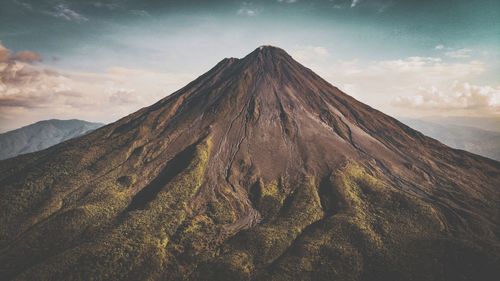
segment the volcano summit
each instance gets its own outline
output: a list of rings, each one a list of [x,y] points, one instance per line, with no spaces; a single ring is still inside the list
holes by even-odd
[[[2,280],[492,280],[500,275],[500,163],[468,152],[452,149],[345,94],[296,61],[283,50],[264,45],[241,59],[224,59],[209,71],[178,91],[154,104],[86,135],[41,151],[0,162],[0,274]]]

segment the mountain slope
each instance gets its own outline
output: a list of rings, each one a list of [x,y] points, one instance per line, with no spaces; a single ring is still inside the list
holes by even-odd
[[[103,124],[97,123],[93,123],[75,119],[71,120],[63,120],[51,119],[37,122],[21,128],[0,134],[0,160],[16,156],[22,154],[38,151],[72,138],[78,137],[94,130],[102,126]]]
[[[4,279],[26,280],[174,280],[490,280],[499,273],[499,201],[500,163],[466,152],[452,149],[353,99],[295,61],[280,48],[262,46],[242,59],[226,59],[182,89],[152,105],[80,138],[74,139],[40,152],[0,162],[0,226],[0,274]]]
[[[433,122],[415,119],[404,118],[406,119],[399,119],[404,123],[428,136],[432,137],[449,146],[454,148],[461,149],[500,161],[500,132],[496,132],[484,130],[477,128],[465,126],[461,126],[452,124],[440,124]]]

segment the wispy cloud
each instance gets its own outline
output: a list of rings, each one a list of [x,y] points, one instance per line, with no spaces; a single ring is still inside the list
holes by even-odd
[[[254,7],[253,3],[243,2],[241,7],[237,10],[237,15],[245,16],[249,16],[251,17],[253,16],[257,16],[259,13],[260,15],[261,10]]]
[[[385,11],[389,8],[394,5],[395,2],[392,0],[372,0],[368,1],[362,0],[329,0],[333,5],[332,7],[335,9],[343,9],[364,8],[364,9],[376,11],[380,13]]]
[[[471,57],[472,50],[471,49],[463,48],[464,49],[452,50],[445,52],[445,55],[452,58],[467,58]]]
[[[31,11],[32,9],[33,11],[33,7],[32,4],[18,0],[16,0],[12,1],[16,4],[21,6],[26,9]]]
[[[105,89],[105,93],[109,95],[109,101],[114,104],[117,105],[121,105],[134,104],[140,102],[140,101],[134,93],[137,90],[123,87],[110,86]]]
[[[312,62],[316,60],[321,60],[326,58],[330,56],[330,54],[327,48],[322,46],[299,46],[290,50],[290,54],[297,60],[305,64],[311,63]]]
[[[465,58],[469,58],[472,56],[473,50],[468,48],[454,49],[456,48],[447,47],[441,44],[435,46],[435,50],[442,51],[444,51],[444,55],[451,58],[457,58],[461,59]]]
[[[143,17],[150,17],[151,15],[145,10],[141,10],[133,9],[135,10],[130,10],[130,13],[133,15]]]
[[[96,8],[103,8],[109,10],[114,10],[122,8],[122,6],[120,4],[111,2],[112,3],[94,2],[90,4]]]
[[[238,15],[251,16],[255,16],[259,14],[259,11],[255,9],[245,8],[240,8],[237,12]]]
[[[46,14],[57,18],[61,18],[66,20],[69,21],[74,21],[79,22],[88,21],[89,19],[76,11],[69,8],[69,6],[65,4],[56,4],[58,5],[54,6],[52,10],[48,11],[46,11]]]

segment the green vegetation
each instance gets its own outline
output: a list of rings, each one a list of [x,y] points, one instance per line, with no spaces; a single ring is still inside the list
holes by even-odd
[[[228,243],[223,250],[224,254],[220,256],[215,264],[202,268],[202,270],[213,267],[219,269],[214,272],[212,271],[202,274],[215,274],[212,278],[220,280],[245,280],[250,278],[253,268],[259,268],[270,264],[286,251],[293,242],[301,233],[305,228],[322,218],[323,214],[317,189],[316,181],[314,177],[307,177],[302,185],[296,188],[287,200],[288,202],[283,201],[284,196],[278,186],[275,182],[265,185],[261,185],[261,195],[258,201],[259,205],[266,200],[273,198],[280,203],[277,207],[282,206],[275,219],[239,233],[234,237],[230,239]]]
[[[382,194],[386,188],[382,182],[369,174],[360,166],[353,164],[349,164],[343,171],[335,176],[333,182],[334,186],[338,186],[339,192],[349,207],[347,213],[349,216],[348,222],[359,229],[360,232],[367,237],[378,247],[380,247],[382,242],[379,234],[374,231],[373,226],[374,221],[377,210],[370,205],[370,201],[366,196],[370,193],[377,193]]]
[[[282,205],[286,195],[284,192],[282,185],[282,178],[278,181],[272,181],[266,184],[260,180],[255,184],[254,188],[255,198],[254,197],[255,204],[265,221],[275,218],[280,209]]]
[[[229,202],[225,201],[221,201],[224,199],[220,199],[220,201],[218,200],[210,201],[208,204],[208,210],[207,212],[211,219],[212,219],[218,224],[227,224],[231,223],[236,219],[236,215]]]
[[[14,251],[5,255],[2,266],[17,274],[14,280],[41,279],[87,280],[89,276],[107,280],[189,280],[195,278],[206,280],[293,280],[370,280],[390,276],[398,280],[408,280],[415,276],[428,280],[434,271],[422,257],[432,260],[445,260],[448,252],[465,253],[487,265],[492,263],[477,246],[443,236],[444,226],[440,214],[422,199],[404,193],[391,185],[387,179],[368,172],[363,166],[351,163],[320,180],[312,176],[304,177],[302,183],[291,190],[283,186],[283,178],[265,183],[260,180],[255,187],[252,201],[264,219],[258,226],[242,231],[227,239],[224,227],[235,222],[237,215],[230,202],[223,196],[217,196],[207,202],[205,213],[190,213],[190,204],[202,185],[211,149],[211,143],[209,139],[196,145],[186,168],[166,183],[144,207],[127,211],[131,200],[131,191],[138,182],[136,174],[119,170],[111,171],[88,192],[77,190],[53,198],[39,207],[43,210],[35,219],[34,230],[24,235]],[[18,198],[27,202],[13,201],[9,208],[28,208],[33,201],[28,200],[29,194],[41,200],[43,193],[37,184],[12,194],[28,193]],[[446,272],[446,264],[436,263],[442,270]],[[465,272],[471,276],[477,274],[464,267]],[[464,261],[452,260],[452,264],[460,265]],[[92,182],[81,182],[88,185]]]
[[[133,211],[128,214],[123,214],[123,221],[114,226],[110,233],[103,236],[93,243],[75,248],[42,265],[30,269],[20,276],[21,279],[36,276],[42,278],[50,276],[76,276],[81,272],[91,272],[93,276],[100,276],[109,280],[122,280],[131,276],[140,280],[144,280],[160,274],[160,270],[168,261],[167,249],[171,238],[186,218],[188,203],[202,185],[206,167],[211,149],[211,143],[209,139],[197,146],[193,157],[187,169],[178,175],[162,189],[144,210]],[[120,187],[116,185],[115,189],[107,189],[108,198],[104,197],[103,193],[99,194],[100,198],[92,204],[86,204],[76,209],[82,214],[80,219],[93,220],[101,220],[115,210],[114,202],[124,202],[123,198],[127,198]],[[191,232],[204,222],[201,218],[185,231]],[[81,265],[77,270],[60,265],[77,263]],[[81,220],[72,218],[76,225],[81,225]],[[121,206],[119,209],[123,210],[125,206]]]
[[[289,251],[273,264],[273,266],[265,271],[263,280],[285,280],[289,278],[304,280],[377,280],[381,276],[391,276],[396,280],[407,280],[412,276],[404,276],[401,272],[411,272],[417,268],[422,268],[426,263],[418,259],[419,254],[408,256],[407,251],[416,252],[428,257],[429,253],[422,253],[421,249],[408,247],[408,239],[434,239],[438,234],[440,222],[435,213],[426,203],[417,198],[412,198],[398,190],[393,188],[386,182],[370,174],[361,166],[351,163],[344,168],[333,173],[323,188],[324,196],[331,195],[328,201],[336,206],[335,211],[321,220],[318,224],[303,231],[292,247],[297,250]],[[436,245],[437,249],[442,246]]]

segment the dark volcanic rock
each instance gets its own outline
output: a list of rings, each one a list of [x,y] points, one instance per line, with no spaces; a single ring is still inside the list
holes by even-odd
[[[175,93],[152,105],[87,135],[40,152],[0,162],[0,274],[4,279],[25,280],[397,280],[492,280],[499,275],[500,163],[466,152],[452,149],[353,99],[295,61],[280,48],[263,46],[242,59],[225,59],[208,72]]]

